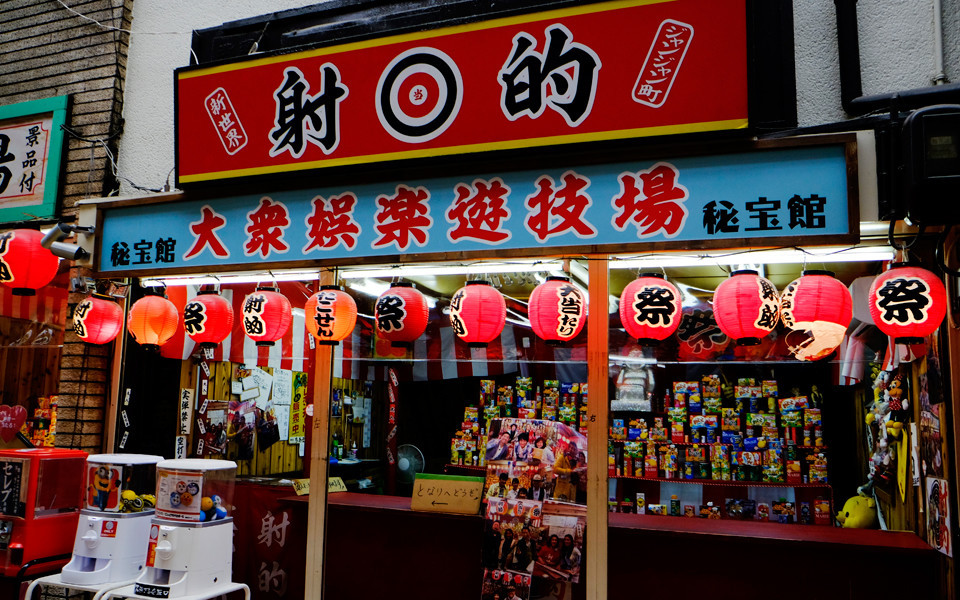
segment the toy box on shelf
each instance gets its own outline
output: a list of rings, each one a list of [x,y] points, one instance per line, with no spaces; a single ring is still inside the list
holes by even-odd
[[[832,491],[828,482],[827,448],[823,442],[820,397],[815,385],[806,396],[795,390],[788,397],[782,397],[776,380],[739,379],[726,398],[722,393],[719,375],[707,375],[696,381],[674,381],[660,398],[651,396],[645,410],[613,413],[609,435],[608,474],[615,483],[609,505],[610,511],[710,518],[743,519],[808,524],[831,525]]]

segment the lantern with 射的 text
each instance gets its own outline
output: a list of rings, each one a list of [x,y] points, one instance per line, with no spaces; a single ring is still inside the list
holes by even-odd
[[[478,280],[466,281],[466,285],[455,292],[450,301],[450,322],[454,333],[470,347],[484,347],[491,341],[499,336],[505,324],[506,306],[502,294],[486,281]]]
[[[50,283],[57,273],[59,260],[50,250],[41,246],[43,235],[39,231],[28,229],[17,229],[0,234],[0,283],[11,288],[14,295],[25,296],[35,295],[36,290]]]
[[[74,309],[73,318],[73,329],[77,336],[85,342],[93,344],[106,344],[116,338],[123,325],[123,312],[120,306],[109,296],[94,294],[80,302]]]
[[[660,273],[641,273],[638,278],[627,285],[621,294],[619,312],[622,324],[629,335],[637,339],[641,344],[654,345],[672,335],[679,325],[681,318],[681,304],[679,290]]]
[[[292,322],[292,308],[288,299],[274,288],[270,287],[259,288],[244,298],[242,312],[242,323],[245,335],[256,342],[256,346],[271,346],[285,335],[289,329]]]
[[[559,345],[576,337],[583,328],[587,317],[587,304],[585,294],[568,277],[552,276],[533,290],[528,301],[528,317],[534,333],[549,345]]]
[[[875,324],[887,335],[894,338],[896,344],[918,344],[937,329],[945,318],[947,299],[945,287],[940,278],[926,269],[901,263],[893,263],[889,270],[878,276],[873,283],[868,296],[870,312]]]
[[[311,296],[307,301],[304,308],[306,329],[320,344],[335,345],[352,333],[357,321],[357,306],[355,300],[338,285],[323,285],[319,291]]]
[[[428,318],[428,309],[426,300],[421,292],[416,289],[412,283],[406,282],[395,283],[377,299],[375,310],[375,319],[377,335],[389,340],[393,347],[409,348],[415,340],[421,336],[426,329]]]
[[[845,285],[834,277],[831,271],[804,270],[801,276],[788,284],[781,295],[781,319],[785,327],[791,330],[787,335],[787,344],[792,354],[800,360],[817,360],[829,356],[842,342],[853,316],[853,304],[851,294]]]
[[[234,321],[234,312],[230,302],[213,290],[203,290],[185,305],[183,315],[184,328],[188,336],[204,350],[214,348],[229,336],[232,330]]]
[[[776,288],[771,282],[752,270],[739,270],[734,272],[718,286],[714,294],[713,305],[714,317],[719,328],[739,345],[756,345],[774,329],[779,319],[780,301]]]
[[[167,342],[177,330],[179,323],[179,315],[176,306],[169,300],[163,296],[150,295],[142,298],[135,302],[130,309],[128,317],[127,328],[135,341],[149,351],[159,351],[159,347]]]

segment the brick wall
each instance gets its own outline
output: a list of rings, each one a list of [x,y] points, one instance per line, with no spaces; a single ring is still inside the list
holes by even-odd
[[[72,101],[68,127],[65,173],[60,192],[63,216],[70,218],[76,201],[85,198],[106,196],[118,188],[107,153],[115,154],[122,127],[122,96],[129,36],[112,28],[129,29],[133,0],[62,0],[72,9],[109,27],[105,28],[72,13],[56,0],[18,0],[0,2],[0,105],[70,94]],[[81,342],[68,330],[63,346],[60,373],[57,445],[98,452],[103,450],[104,409],[109,391],[111,347],[94,347]],[[87,295],[73,293],[69,299],[69,311]],[[91,274],[74,268],[71,277]]]

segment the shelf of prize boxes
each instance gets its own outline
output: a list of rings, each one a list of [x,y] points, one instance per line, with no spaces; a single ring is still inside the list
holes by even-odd
[[[640,439],[638,440],[609,440],[615,444],[622,444],[626,442],[636,442],[645,444],[649,442],[653,442],[657,444],[680,446],[692,446],[696,445],[705,446],[719,445],[733,448],[734,444],[717,442],[673,442],[669,440],[658,440]],[[827,451],[829,446],[796,445],[794,449],[801,450],[816,450]]]
[[[766,482],[760,481],[730,480],[699,479],[647,477],[626,476],[610,476],[609,479],[615,479],[658,482],[711,485],[722,486],[755,487],[786,488],[830,488],[830,484],[817,482],[811,483]]]

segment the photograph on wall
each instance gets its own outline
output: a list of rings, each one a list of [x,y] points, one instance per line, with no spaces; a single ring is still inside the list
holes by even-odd
[[[531,578],[529,574],[513,573],[506,571],[485,569],[482,587],[481,600],[513,600],[517,599],[528,600],[530,596],[530,588]]]
[[[245,402],[230,401],[227,418],[227,440],[235,445],[236,459],[245,460],[252,458],[254,454],[254,435],[256,423],[256,410],[254,401],[250,400]]]
[[[567,503],[549,501],[544,503],[540,532],[540,537],[534,561],[533,573],[535,577],[542,577],[553,580],[575,583],[579,582],[581,567],[583,560],[583,549],[585,538],[586,510],[584,506]]]
[[[942,447],[940,414],[942,405],[927,407],[931,410],[922,410],[920,414],[919,435],[919,446],[922,475],[929,477],[943,477]]]
[[[533,571],[535,551],[541,535],[542,503],[537,501],[521,499],[489,498],[487,505],[483,549],[484,565],[486,569],[518,572],[528,574]]]
[[[951,520],[949,510],[950,502],[947,480],[929,477],[926,481],[927,521],[927,539],[929,544],[940,552],[948,556],[952,556]]]
[[[509,497],[511,492],[518,497],[522,493],[524,497],[539,500],[553,499],[574,502],[585,502],[587,453],[587,439],[574,428],[559,422],[551,421],[513,418],[491,419],[485,450],[487,465],[487,496]]]

